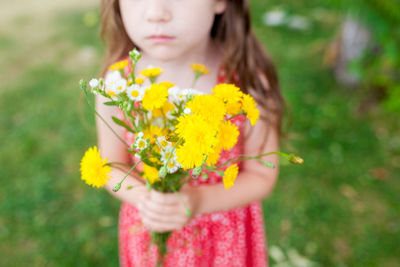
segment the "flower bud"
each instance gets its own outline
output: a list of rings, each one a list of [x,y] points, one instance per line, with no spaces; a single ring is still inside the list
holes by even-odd
[[[197,178],[200,174],[202,171],[202,167],[198,166],[199,167],[195,167],[192,172],[192,176],[195,178]]]
[[[79,84],[80,88],[84,91],[86,91],[87,85],[86,83],[82,78],[79,82]]]
[[[290,154],[288,159],[290,163],[297,164],[301,164],[305,161],[303,159],[293,154]]]
[[[121,187],[121,183],[117,183],[113,188],[112,190],[115,192],[119,191],[119,190]]]
[[[164,166],[162,166],[159,171],[159,177],[161,178],[165,178],[165,177],[167,174],[167,168]]]

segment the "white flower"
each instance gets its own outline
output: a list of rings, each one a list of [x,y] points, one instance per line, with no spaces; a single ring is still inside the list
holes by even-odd
[[[136,139],[135,145],[139,151],[140,151],[146,148],[148,144],[147,142],[148,141],[140,137]]]
[[[99,85],[99,81],[96,79],[94,78],[90,80],[89,84],[91,88],[94,88],[98,86]]]
[[[145,90],[139,85],[137,84],[133,84],[127,88],[127,94],[130,99],[136,101],[141,101],[143,98]]]
[[[171,159],[167,165],[167,171],[170,173],[174,173],[179,169],[180,165],[178,162],[172,159]]]
[[[125,91],[127,87],[127,81],[123,78],[121,76],[119,71],[114,71],[106,75],[105,82],[105,87],[106,93],[113,97],[113,98],[117,95]]]
[[[165,136],[159,136],[161,137],[157,137],[157,143],[163,151],[164,150],[170,150],[168,149],[172,148],[172,143],[166,140]]]
[[[119,94],[125,91],[126,91],[127,85],[127,81],[123,79],[122,79],[115,81],[115,82],[111,88],[110,88],[114,93],[118,95]]]
[[[171,96],[172,100],[172,101],[176,101],[180,99],[178,98],[180,90],[180,88],[178,86],[174,86],[168,89],[168,91],[169,96]]]
[[[183,89],[181,93],[186,97],[198,95],[203,95],[204,93],[195,89],[191,88],[186,88],[188,89]]]
[[[183,112],[186,114],[190,114],[191,113],[191,109],[189,108],[185,108]]]
[[[143,132],[139,132],[138,135],[139,138],[141,138],[145,135],[144,134]]]
[[[107,73],[107,74],[105,78],[105,85],[108,86],[112,86],[110,85],[117,81],[122,79],[121,75],[119,71],[114,71]]]

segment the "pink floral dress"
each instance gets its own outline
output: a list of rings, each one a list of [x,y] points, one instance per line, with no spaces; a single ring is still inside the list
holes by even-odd
[[[246,206],[229,210],[194,216],[189,223],[180,230],[175,230],[167,241],[168,253],[164,261],[164,266],[183,267],[198,266],[239,267],[250,266],[255,267],[268,266],[262,207],[259,201]],[[121,267],[140,267],[155,266],[157,258],[157,247],[151,243],[151,235],[141,222],[138,211],[135,207],[123,201],[119,215],[119,258]],[[232,120],[239,128],[241,133],[237,145],[230,150],[224,152],[219,161],[225,161],[243,152],[243,140],[242,136],[244,117],[238,116]],[[192,185],[194,186],[218,183],[222,183],[222,177],[215,173],[209,173],[209,178],[205,180],[199,177]],[[124,136],[129,145],[134,142],[134,136],[126,131]],[[218,77],[218,83],[225,82],[224,72],[221,67]]]

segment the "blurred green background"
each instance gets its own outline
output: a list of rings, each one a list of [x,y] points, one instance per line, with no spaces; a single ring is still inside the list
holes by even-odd
[[[264,212],[271,266],[399,266],[400,244],[400,191],[399,48],[399,21],[394,8],[400,1],[347,1],[287,0],[251,0],[253,29],[269,51],[278,68],[283,93],[290,107],[288,138],[282,141],[282,150],[299,154],[306,160],[303,166],[282,165],[279,180],[273,194],[264,201]],[[77,85],[80,78],[88,79],[98,75],[104,51],[99,35],[99,1],[53,1],[43,0],[33,1],[21,0],[3,4],[0,13],[0,137],[2,141],[0,148],[0,260],[2,266],[118,266],[117,226],[120,202],[103,189],[96,190],[87,186],[80,180],[79,163],[85,150],[96,143],[94,119]],[[346,65],[346,70],[358,79],[358,84],[350,88],[339,83],[335,77],[335,65],[340,54],[337,46],[343,23],[350,13],[365,24],[373,39],[372,48]]]

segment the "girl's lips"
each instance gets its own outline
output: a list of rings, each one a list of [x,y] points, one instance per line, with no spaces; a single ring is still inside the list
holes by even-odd
[[[171,36],[163,35],[155,35],[151,36],[147,37],[149,38],[146,38],[154,43],[168,43],[172,41],[175,37]]]

